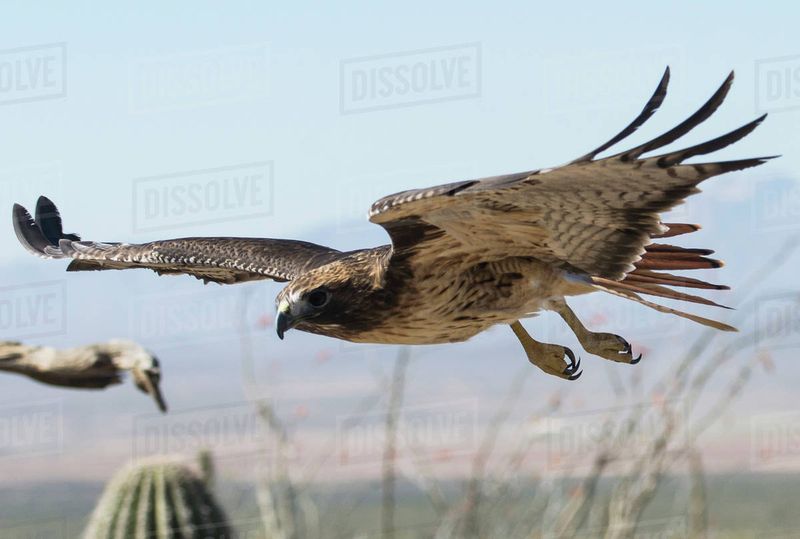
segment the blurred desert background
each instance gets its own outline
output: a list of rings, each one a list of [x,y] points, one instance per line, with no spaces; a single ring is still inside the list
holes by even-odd
[[[196,468],[199,453],[212,456],[214,495],[240,537],[795,537],[800,535],[800,410],[797,400],[800,299],[797,277],[800,241],[800,45],[796,37],[797,6],[714,6],[626,7],[445,4],[381,6],[358,2],[346,10],[320,5],[258,6],[249,3],[142,6],[34,5],[4,5],[0,51],[0,209],[9,215],[0,232],[0,340],[63,348],[123,338],[137,342],[160,359],[165,415],[129,381],[100,391],[53,388],[12,373],[0,373],[0,537],[71,537],[80,535],[108,480],[123,466],[166,454]],[[572,384],[547,376],[529,364],[510,330],[501,326],[461,344],[404,348],[351,344],[292,331],[280,342],[272,327],[278,283],[260,282],[226,287],[142,271],[65,274],[65,263],[35,260],[17,242],[9,219],[13,202],[31,207],[41,193],[59,204],[67,231],[95,240],[139,242],[181,236],[258,236],[303,239],[344,250],[386,243],[385,232],[365,219],[371,201],[391,192],[449,181],[553,166],[570,160],[605,141],[639,112],[667,64],[673,70],[668,99],[632,144],[665,130],[695,111],[733,68],[737,76],[727,101],[712,119],[670,148],[679,148],[737,127],[766,111],[771,115],[753,135],[718,153],[721,159],[783,154],[760,168],[720,176],[664,220],[703,224],[687,246],[712,247],[727,265],[704,276],[733,288],[709,297],[736,310],[693,309],[740,327],[738,334],[721,334],[617,299],[593,294],[570,302],[590,329],[624,335],[645,358],[635,367],[586,356],[561,320],[547,313],[524,322],[534,338],[569,346],[583,358],[584,375]],[[382,69],[415,77],[407,90],[378,79]]]

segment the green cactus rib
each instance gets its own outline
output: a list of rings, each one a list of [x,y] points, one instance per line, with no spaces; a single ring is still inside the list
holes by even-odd
[[[108,484],[97,505],[84,532],[84,539],[163,539],[228,538],[232,536],[225,514],[209,491],[206,485],[191,468],[172,459],[161,458],[131,465],[119,471]]]

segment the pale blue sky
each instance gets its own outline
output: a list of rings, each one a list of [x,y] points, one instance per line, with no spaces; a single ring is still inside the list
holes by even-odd
[[[303,238],[349,249],[386,241],[381,229],[365,222],[369,203],[385,193],[453,180],[552,166],[568,161],[605,141],[638,113],[668,63],[673,71],[667,102],[631,143],[670,128],[694,111],[734,68],[737,78],[725,104],[710,121],[673,146],[680,147],[722,134],[769,110],[777,109],[753,135],[717,155],[724,159],[779,154],[784,157],[760,168],[715,179],[676,216],[705,226],[688,244],[714,248],[730,264],[713,277],[735,287],[718,300],[737,305],[738,283],[800,226],[800,136],[800,43],[797,38],[798,6],[787,1],[764,8],[751,3],[615,4],[426,2],[268,5],[255,2],[112,5],[5,3],[0,10],[0,56],[16,66],[17,48],[62,43],[65,51],[64,97],[0,105],[1,212],[16,201],[32,207],[41,187],[60,205],[67,229],[97,240],[137,241],[187,235],[238,235]],[[190,278],[159,278],[149,273],[64,274],[64,263],[34,260],[16,243],[9,221],[0,231],[0,274],[7,286],[34,286],[43,281],[64,281],[63,314],[41,338],[35,330],[21,335],[27,341],[63,346],[117,337],[137,338],[158,353],[164,363],[166,396],[175,410],[243,401],[239,340],[224,316],[247,289],[259,303],[247,312],[249,323],[271,313],[278,284],[258,284],[239,289],[205,288]],[[319,414],[324,407],[339,413],[371,386],[373,373],[386,371],[396,350],[384,346],[355,352],[348,345],[292,332],[283,343],[265,330],[258,336],[259,391],[282,395],[290,412],[297,399]],[[189,225],[174,215],[162,232],[134,227],[136,180],[173,174],[272,162],[267,205],[256,208],[257,217],[237,206],[223,218],[195,218]],[[403,61],[403,53],[470,46],[467,62],[476,76],[462,98],[416,103],[439,95],[431,88],[408,106],[342,114],[342,62],[374,56],[385,65]],[[510,332],[500,328],[470,343],[420,350],[409,389],[411,403],[463,398],[478,399],[482,415],[488,414],[525,361]],[[127,386],[92,395],[48,388],[5,375],[0,378],[0,404],[55,399],[63,404],[65,442],[55,463],[73,462],[77,454],[107,443],[98,476],[127,456],[132,419],[153,407]],[[648,345],[662,362],[639,365],[655,372],[670,362],[664,346],[699,333],[696,327],[607,298],[581,299],[587,318],[606,312],[604,328]],[[776,375],[756,380],[754,415],[786,409],[800,373],[787,359]],[[168,316],[191,317],[204,308],[213,312],[205,328],[142,327],[147,316],[168,304],[196,301]],[[610,392],[602,361],[589,358],[579,390],[603,400]],[[185,73],[210,67],[233,70],[234,87],[200,80]],[[763,284],[764,290],[794,290],[796,261]],[[572,343],[554,319],[531,321],[533,331]],[[565,384],[532,370],[532,393],[548,394]],[[99,433],[100,418],[117,417],[115,434]],[[19,466],[35,478],[42,463],[32,457]],[[335,416],[316,416],[320,429],[335,429]],[[800,339],[795,331],[781,354],[792,356]],[[181,91],[154,77],[177,77]],[[2,338],[15,338],[13,323]]]

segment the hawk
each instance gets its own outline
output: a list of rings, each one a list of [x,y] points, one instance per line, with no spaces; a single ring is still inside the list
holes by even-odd
[[[49,347],[31,346],[13,341],[0,341],[0,371],[12,372],[25,375],[44,384],[83,389],[100,389],[122,382],[122,373],[129,370],[137,388],[153,398],[160,411],[167,412],[167,406],[160,389],[161,372],[159,360],[138,344],[127,340],[112,340],[112,341],[69,349],[57,349]]]
[[[679,150],[648,155],[680,138],[711,116],[723,101],[733,82],[732,72],[708,101],[686,120],[660,136],[625,151],[605,157],[596,157],[636,131],[662,105],[669,81],[669,67],[639,115],[608,142],[563,166],[451,183],[397,193],[377,200],[369,211],[369,220],[385,228],[392,244],[344,252],[320,245],[287,239],[192,237],[137,244],[84,241],[74,234],[64,234],[58,210],[48,198],[39,198],[34,218],[19,204],[12,209],[16,236],[29,251],[44,258],[72,258],[67,271],[149,268],[160,274],[188,274],[207,282],[228,284],[263,279],[289,283],[277,296],[276,330],[281,340],[290,328],[359,343],[424,344],[461,342],[495,325],[509,324],[531,362],[547,373],[573,381],[583,372],[570,349],[534,340],[519,322],[543,310],[554,310],[567,322],[586,352],[621,363],[638,363],[627,340],[614,334],[590,332],[567,305],[565,297],[602,291],[721,330],[736,331],[729,325],[651,302],[644,295],[717,306],[713,301],[672,288],[723,290],[729,287],[670,272],[720,267],[723,263],[708,256],[712,250],[680,247],[660,240],[698,231],[699,225],[661,222],[660,215],[699,191],[698,184],[710,177],[759,165],[776,156],[689,164],[685,160],[719,150],[743,138],[762,122],[766,114],[720,137]]]

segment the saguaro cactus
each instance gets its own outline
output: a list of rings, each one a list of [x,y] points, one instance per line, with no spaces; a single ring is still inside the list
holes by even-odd
[[[156,460],[151,460],[127,466],[115,475],[105,489],[91,517],[84,534],[84,539],[129,538],[231,538],[232,534],[223,511],[213,498],[204,481],[189,467],[177,461],[161,457]]]

